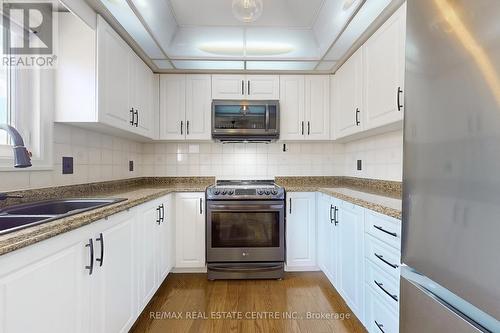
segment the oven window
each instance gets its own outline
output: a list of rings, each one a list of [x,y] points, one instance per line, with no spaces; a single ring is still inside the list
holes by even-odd
[[[212,234],[212,247],[226,248],[241,247],[279,247],[279,212],[212,212],[211,230]]]

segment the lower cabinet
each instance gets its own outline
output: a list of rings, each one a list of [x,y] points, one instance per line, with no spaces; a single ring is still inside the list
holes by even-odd
[[[198,193],[177,193],[175,199],[175,214],[176,254],[175,267],[183,269],[197,269],[205,267],[205,195],[202,191]]]
[[[365,287],[365,326],[370,333],[395,333],[399,332],[399,318],[397,311],[395,311],[379,298],[371,286],[367,285]]]
[[[320,193],[318,203],[318,248],[317,252],[318,258],[318,266],[325,274],[334,286],[338,286],[339,252],[340,230],[338,226],[338,206],[340,205],[340,201],[325,194]]]
[[[287,192],[286,231],[286,268],[288,271],[317,270],[316,255],[316,192]]]

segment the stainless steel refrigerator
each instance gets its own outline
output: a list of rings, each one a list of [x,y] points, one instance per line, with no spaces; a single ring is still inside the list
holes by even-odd
[[[463,332],[500,332],[500,58],[500,0],[407,0],[407,20],[405,98],[403,218],[403,231],[400,324],[400,331],[404,333]]]

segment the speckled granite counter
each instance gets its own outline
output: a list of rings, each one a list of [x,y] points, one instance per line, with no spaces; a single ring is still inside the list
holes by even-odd
[[[196,178],[146,178],[122,181],[59,187],[15,192],[26,196],[22,200],[18,199],[16,203],[58,198],[84,197],[103,198],[123,198],[127,200],[104,207],[21,230],[0,236],[0,255],[22,248],[41,241],[78,228],[141,204],[161,197],[172,192],[203,192],[206,187],[214,182],[214,178]]]
[[[394,218],[401,219],[401,210],[402,206],[401,193],[401,183],[397,182],[345,177],[282,177],[276,180],[289,192],[321,192],[374,211]]]

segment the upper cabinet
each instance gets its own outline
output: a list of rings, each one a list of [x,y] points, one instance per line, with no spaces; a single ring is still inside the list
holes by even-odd
[[[280,140],[328,140],[330,133],[330,79],[328,75],[282,75],[280,79]]]
[[[406,5],[403,4],[370,38],[367,42],[350,57],[334,75],[333,84],[333,101],[332,139],[340,139],[356,134],[356,137],[382,131],[401,128],[403,117],[403,103],[405,59],[405,37]]]
[[[175,75],[166,74],[160,76],[160,140],[211,140],[211,79],[210,75],[185,75],[181,74]]]
[[[365,106],[364,112],[365,128],[370,129],[394,122],[403,120],[403,102],[405,59],[405,38],[406,16],[406,6],[404,3],[384,25],[364,44],[364,64],[363,68],[364,76]]]
[[[212,99],[228,99],[267,100],[275,100],[280,98],[279,81],[279,76],[273,75],[212,75]]]
[[[60,17],[59,41],[61,50],[59,58],[60,62],[56,72],[56,121],[76,124],[84,126],[89,125],[97,129],[118,129],[123,134],[132,134],[154,139],[155,133],[153,126],[157,111],[155,101],[157,97],[157,79],[149,68],[103,18],[98,15],[97,26],[97,31],[92,30],[71,13],[59,13]],[[75,39],[75,34],[80,37]]]

